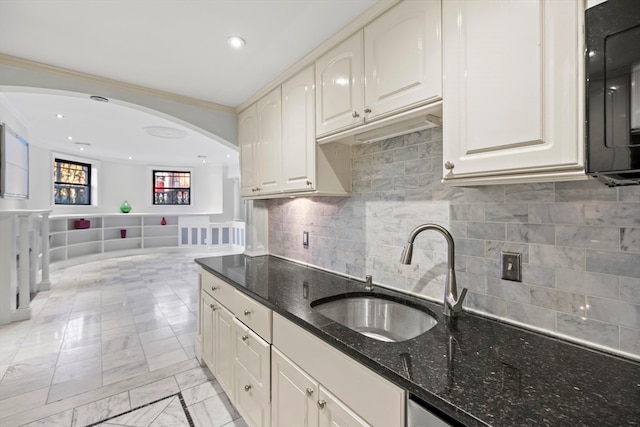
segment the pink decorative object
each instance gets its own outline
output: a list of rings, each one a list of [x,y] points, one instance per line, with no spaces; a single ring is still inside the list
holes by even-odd
[[[74,222],[74,225],[75,229],[85,229],[90,228],[90,220],[80,219]]]

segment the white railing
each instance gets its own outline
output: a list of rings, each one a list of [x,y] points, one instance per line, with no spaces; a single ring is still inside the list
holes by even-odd
[[[49,266],[49,220],[50,210],[9,210],[0,212],[0,324],[5,324],[16,321],[29,319],[31,315],[30,300],[32,293],[50,289]],[[41,279],[37,283],[38,273],[41,273]]]

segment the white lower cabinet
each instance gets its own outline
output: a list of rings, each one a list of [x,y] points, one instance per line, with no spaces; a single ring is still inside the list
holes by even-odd
[[[282,317],[217,277],[200,268],[199,288],[200,292],[198,331],[196,342],[196,355],[212,372],[235,407],[250,427],[314,427],[405,426],[405,391],[401,389],[318,338]]]
[[[234,401],[239,412],[249,425],[262,426],[268,426],[270,419],[270,402],[271,386],[270,363],[270,344],[237,319],[234,319],[234,332],[235,374],[235,390]]]
[[[276,347],[272,347],[272,426],[324,427],[337,426],[367,426],[370,425],[356,414],[346,405],[280,352]]]
[[[357,362],[318,338],[277,314],[273,314],[272,369],[272,389],[273,411],[272,426],[290,426],[405,426],[405,391]],[[317,422],[313,413],[313,404],[317,412]]]
[[[270,358],[271,346],[269,341],[271,337],[271,310],[235,290],[232,286],[213,275],[200,268],[199,272],[200,294],[198,332],[196,343],[196,355],[211,371],[233,404],[249,426],[258,426],[269,427],[271,418],[271,387]],[[254,330],[247,325],[256,325]],[[255,331],[261,331],[262,336]]]

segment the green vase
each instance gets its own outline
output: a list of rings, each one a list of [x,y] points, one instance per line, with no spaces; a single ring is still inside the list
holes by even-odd
[[[125,200],[121,206],[120,207],[121,212],[124,213],[128,213],[131,211],[131,207],[127,201]]]

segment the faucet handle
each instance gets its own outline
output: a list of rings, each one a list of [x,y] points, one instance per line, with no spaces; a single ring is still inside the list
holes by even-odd
[[[365,278],[365,290],[368,291],[373,291],[372,276],[370,275],[366,275]]]

